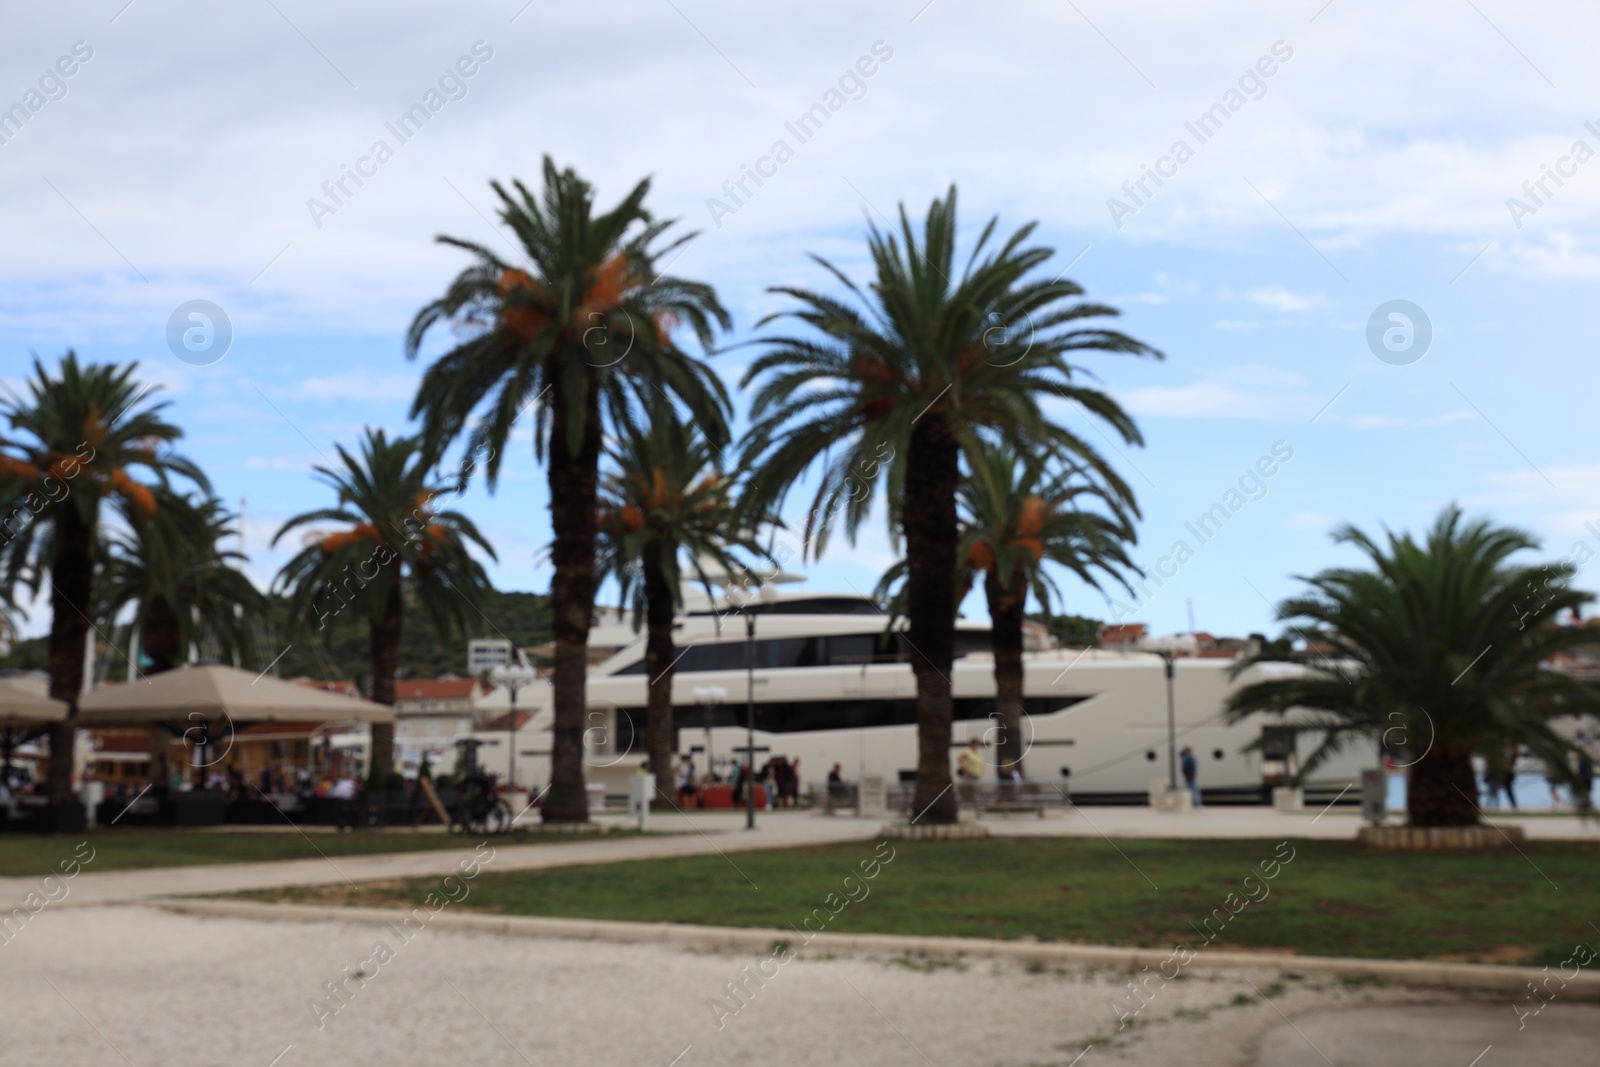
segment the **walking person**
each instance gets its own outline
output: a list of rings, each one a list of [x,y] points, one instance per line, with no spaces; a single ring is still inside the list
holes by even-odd
[[[1198,763],[1191,746],[1184,746],[1180,754],[1180,768],[1184,781],[1190,792],[1192,799],[1192,805],[1195,810],[1203,809],[1202,795],[1197,781]]]

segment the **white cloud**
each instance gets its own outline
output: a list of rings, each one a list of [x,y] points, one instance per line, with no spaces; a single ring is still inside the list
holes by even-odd
[[[1322,529],[1330,527],[1341,521],[1339,517],[1313,511],[1299,511],[1288,517],[1287,524],[1294,529]]]
[[[1214,328],[1222,330],[1235,331],[1244,331],[1257,329],[1260,325],[1256,322],[1237,320],[1225,319],[1214,322]]]
[[[1247,300],[1277,311],[1290,312],[1309,310],[1326,302],[1320,294],[1308,295],[1301,295],[1279,286],[1264,286],[1249,290],[1244,295]]]
[[[310,472],[316,465],[326,465],[323,456],[312,454],[259,456],[251,456],[246,459],[244,465],[247,470],[290,470]]]
[[[1119,395],[1122,402],[1132,413],[1150,416],[1247,419],[1275,421],[1312,415],[1326,399],[1313,392],[1302,375],[1267,366],[1242,365],[1225,368],[1198,381],[1176,386],[1148,386],[1133,389]]]
[[[420,375],[377,374],[366,372],[344,372],[332,375],[307,377],[291,390],[294,399],[305,400],[358,399],[408,399],[414,396]]]

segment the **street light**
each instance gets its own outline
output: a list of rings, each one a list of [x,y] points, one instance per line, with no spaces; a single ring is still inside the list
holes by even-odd
[[[515,792],[515,766],[517,695],[520,689],[535,683],[539,674],[525,663],[518,665],[505,665],[494,668],[489,674],[492,680],[508,689],[510,700],[510,709],[508,715],[508,764],[507,793]]]
[[[747,738],[746,755],[748,762],[745,777],[747,815],[747,830],[755,830],[754,757],[754,661],[756,618],[755,613],[748,611],[748,603],[744,612],[746,625],[747,675]],[[770,584],[762,584],[759,589],[759,597],[763,604],[769,607],[777,601],[777,588]]]
[[[712,745],[712,725],[716,713],[714,709],[722,704],[728,695],[726,689],[721,686],[703,686],[692,689],[692,695],[697,705],[702,705],[708,708],[705,717],[706,744],[705,746],[707,775],[713,772],[714,766],[714,757]]]
[[[1178,788],[1175,719],[1174,678],[1174,660],[1177,655],[1187,652],[1192,653],[1196,647],[1192,634],[1186,640],[1182,637],[1159,638],[1143,643],[1143,649],[1160,656],[1163,661],[1166,681],[1169,770],[1169,790],[1175,792]]]

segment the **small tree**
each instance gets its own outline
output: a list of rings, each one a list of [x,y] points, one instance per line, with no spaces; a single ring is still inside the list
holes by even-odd
[[[1356,547],[1371,563],[1367,569],[1332,568],[1306,580],[1311,590],[1278,605],[1278,618],[1297,621],[1288,634],[1312,647],[1293,676],[1266,678],[1235,691],[1225,710],[1230,723],[1263,713],[1293,717],[1282,727],[1295,734],[1321,734],[1321,741],[1302,764],[1302,778],[1352,744],[1381,744],[1398,753],[1409,768],[1407,810],[1413,826],[1475,825],[1480,816],[1472,755],[1490,755],[1511,745],[1525,745],[1565,781],[1576,779],[1567,762],[1573,746],[1551,728],[1551,719],[1600,712],[1600,684],[1546,668],[1559,654],[1600,646],[1600,634],[1588,627],[1556,625],[1558,614],[1588,605],[1595,597],[1573,589],[1560,566],[1515,566],[1509,558],[1539,544],[1522,531],[1464,519],[1454,505],[1442,512],[1422,542],[1389,532],[1383,545],[1348,524],[1335,531],[1334,541]],[[1262,662],[1281,660],[1282,651],[1270,650],[1236,664],[1235,677]]]

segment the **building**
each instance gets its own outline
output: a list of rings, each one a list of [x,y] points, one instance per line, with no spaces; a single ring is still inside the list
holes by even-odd
[[[514,662],[515,652],[512,642],[503,638],[478,638],[469,640],[467,659],[467,676],[480,679],[485,673],[499,667],[508,666]]]
[[[470,735],[484,690],[476,677],[467,679],[407,680],[396,682],[395,720],[396,766],[405,773],[416,772],[426,754],[431,767],[447,769],[455,765],[455,742]]]

